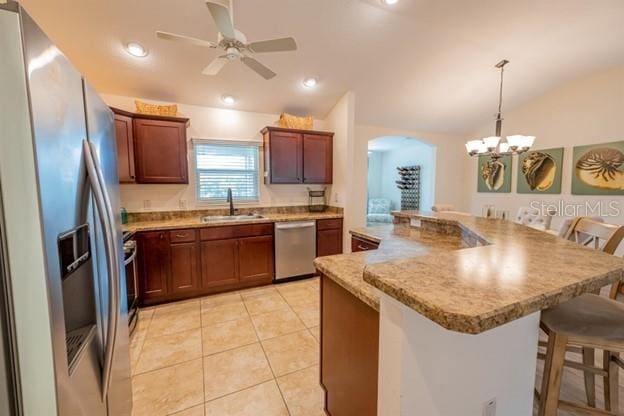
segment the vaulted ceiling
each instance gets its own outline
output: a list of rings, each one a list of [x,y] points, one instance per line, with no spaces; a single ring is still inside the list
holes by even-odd
[[[214,41],[217,37],[217,30],[202,0],[21,0],[22,4],[100,92],[224,108],[220,98],[224,93],[234,95],[238,100],[235,109],[266,113],[286,111],[323,118],[343,93],[351,89],[356,95],[356,119],[357,123],[426,131],[462,134],[489,120],[496,109],[498,74],[493,65],[504,57],[511,61],[506,71],[504,108],[513,108],[568,80],[624,63],[624,0],[401,0],[396,6],[385,6],[378,0],[234,0],[234,25],[252,41],[293,35],[299,46],[298,52],[257,55],[258,59],[278,73],[276,78],[265,81],[238,62],[228,64],[219,75],[210,78],[199,73],[220,51],[156,39],[154,30],[175,32]],[[122,46],[129,41],[138,41],[148,48],[149,56],[139,60],[126,54]],[[303,77],[315,75],[321,80],[317,89],[307,90],[300,85]]]

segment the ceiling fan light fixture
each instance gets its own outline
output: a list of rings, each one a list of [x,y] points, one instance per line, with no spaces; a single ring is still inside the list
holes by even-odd
[[[229,95],[222,95],[221,100],[224,104],[229,105],[233,105],[236,103],[236,99],[233,96]]]
[[[131,42],[127,43],[125,48],[127,52],[131,55],[135,57],[142,58],[147,56],[148,52],[146,48],[142,45],[137,42]]]
[[[307,77],[306,79],[305,77],[302,83],[303,83],[304,87],[309,88],[315,88],[318,84],[318,78],[314,77]]]
[[[381,0],[382,3],[386,5],[395,5],[400,0]]]

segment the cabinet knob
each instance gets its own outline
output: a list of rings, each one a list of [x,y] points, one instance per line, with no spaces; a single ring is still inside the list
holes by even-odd
[[[160,233],[159,236],[160,239],[163,239],[164,237],[164,233]]]

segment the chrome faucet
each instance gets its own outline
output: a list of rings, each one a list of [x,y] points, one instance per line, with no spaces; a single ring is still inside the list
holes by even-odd
[[[230,203],[229,204],[229,215],[232,216],[236,213],[235,212],[233,201],[232,190],[233,189],[229,188],[227,190],[227,195],[226,202]]]

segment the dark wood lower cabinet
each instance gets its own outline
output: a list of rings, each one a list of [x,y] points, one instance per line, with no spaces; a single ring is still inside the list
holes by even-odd
[[[362,416],[372,416],[377,415],[379,332],[379,313],[327,277],[321,274],[321,383],[325,391],[325,409],[328,415],[333,416],[355,415]]]
[[[342,225],[343,227],[342,219],[326,219],[317,221],[316,249],[317,253],[317,257],[339,254],[343,253],[343,234]]]
[[[273,236],[260,236],[243,238],[238,240],[239,258],[239,276],[241,282],[260,281],[270,282],[273,278],[274,274],[274,259]]]
[[[157,299],[163,297],[169,292],[167,284],[168,283],[169,255],[169,244],[168,237],[166,232],[146,232],[137,237],[138,247],[140,277],[139,283],[141,296],[142,301],[149,303],[152,299]]]
[[[137,237],[140,245],[140,290],[143,305],[154,304],[225,291],[271,283],[274,277],[274,249],[272,224],[229,226],[155,232],[140,232]]]
[[[199,262],[197,246],[196,242],[171,244],[170,248],[171,262],[171,293],[176,294],[196,291],[200,288],[199,267]]]
[[[378,249],[379,243],[374,241],[352,236],[351,242],[351,246],[352,252],[356,252],[374,250]]]
[[[236,284],[238,281],[238,239],[223,240],[205,241],[201,242],[201,254],[202,284],[203,288],[209,288]]]

